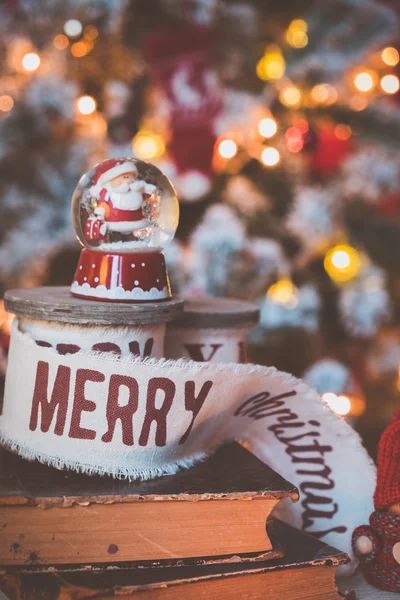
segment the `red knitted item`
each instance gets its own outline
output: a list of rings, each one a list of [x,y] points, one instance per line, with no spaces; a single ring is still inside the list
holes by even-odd
[[[375,510],[381,510],[387,508],[392,504],[400,502],[400,411],[396,411],[395,415],[395,419],[384,431],[380,439],[378,451],[378,455],[377,484],[374,498]]]
[[[354,531],[352,541],[354,551],[362,563],[364,576],[372,585],[385,590],[400,592],[400,565],[395,557],[394,548],[400,541],[400,517],[385,511],[375,511],[370,518],[370,526],[360,526]],[[362,536],[366,536],[371,540],[373,548],[369,555],[360,555],[357,550],[357,539]]]

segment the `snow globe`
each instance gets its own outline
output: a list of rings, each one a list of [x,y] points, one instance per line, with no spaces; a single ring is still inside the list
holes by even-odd
[[[78,240],[84,247],[81,253],[71,290],[74,296],[96,300],[126,302],[141,302],[167,300],[171,298],[170,286],[162,249],[173,239],[178,224],[179,206],[175,189],[167,177],[154,165],[132,158],[120,158],[104,160],[82,176],[75,190],[72,200],[72,218]]]

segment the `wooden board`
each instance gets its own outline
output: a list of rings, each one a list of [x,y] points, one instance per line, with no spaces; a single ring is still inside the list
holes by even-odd
[[[69,287],[39,287],[8,290],[4,298],[6,310],[20,317],[63,323],[111,325],[152,324],[168,322],[180,317],[183,310],[183,300],[175,295],[169,300],[154,302],[136,303],[129,303],[108,302],[77,298],[71,295]]]
[[[202,297],[184,297],[184,313],[174,322],[173,326],[188,328],[238,328],[253,327],[258,323],[259,317],[259,308],[254,304],[233,299],[224,298]]]

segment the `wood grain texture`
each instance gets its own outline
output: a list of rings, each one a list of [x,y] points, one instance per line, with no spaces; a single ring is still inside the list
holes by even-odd
[[[191,328],[238,328],[253,327],[258,323],[259,317],[259,309],[256,305],[251,303],[228,298],[196,297],[184,297],[184,311],[180,317],[176,319],[173,325],[174,327]]]
[[[124,503],[138,500],[142,502],[159,502],[172,500],[193,501],[216,499],[231,500],[257,498],[268,498],[279,499],[289,497],[296,502],[299,496],[297,488],[271,469],[237,442],[232,442],[221,447],[206,459],[197,463],[188,470],[181,470],[174,474],[147,481],[135,481],[119,480],[104,476],[89,476],[73,472],[61,471],[37,462],[29,462],[0,448],[0,505],[7,506],[25,505],[54,506],[68,506],[85,503]]]
[[[77,298],[71,295],[69,287],[39,287],[8,290],[4,298],[6,311],[21,317],[27,317],[33,319],[65,323],[107,325],[140,325],[162,323],[171,321],[179,317],[183,310],[183,300],[175,295],[169,300],[134,304],[130,303],[107,302]]]

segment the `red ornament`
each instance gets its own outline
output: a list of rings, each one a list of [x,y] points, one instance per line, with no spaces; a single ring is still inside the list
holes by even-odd
[[[370,516],[370,526],[364,525],[356,528],[353,534],[353,549],[363,564],[363,571],[367,580],[374,585],[382,589],[400,592],[400,410],[395,414],[395,420],[386,428],[379,442],[377,484],[374,498],[375,510]]]
[[[179,207],[174,189],[168,179],[153,165],[130,158],[107,159],[81,178],[73,197],[73,216],[77,237],[85,248],[82,252],[71,289],[72,295],[98,300],[126,302],[139,302],[164,300],[172,297],[162,249],[166,243],[173,238],[178,222]]]
[[[335,135],[333,130],[329,128],[325,128],[318,131],[316,139],[313,148],[309,153],[311,169],[318,175],[326,177],[336,174],[353,148],[353,143],[351,139],[344,140],[340,139]]]

